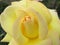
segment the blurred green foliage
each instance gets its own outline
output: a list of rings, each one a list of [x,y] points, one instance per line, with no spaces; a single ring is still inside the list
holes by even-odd
[[[59,19],[60,17],[60,0],[43,0],[42,4],[43,2],[46,6],[47,7],[51,9],[56,9],[58,13]]]
[[[0,2],[0,15],[2,13],[5,8],[6,7],[9,5],[1,1]]]
[[[58,0],[43,0],[43,2],[47,7],[52,9],[55,8],[56,2]]]
[[[6,33],[2,28],[0,24],[0,42],[2,38],[3,40],[3,38],[6,34]]]
[[[8,45],[8,42],[0,42],[0,45]]]

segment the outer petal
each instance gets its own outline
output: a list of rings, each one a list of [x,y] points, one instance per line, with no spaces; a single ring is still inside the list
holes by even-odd
[[[53,45],[59,45],[59,34],[55,31],[49,31],[48,36],[48,38],[50,38],[52,42]]]
[[[50,39],[46,39],[42,41],[41,41],[40,45],[52,45],[52,41]]]
[[[45,39],[45,40],[33,42],[30,42],[26,45],[52,45],[52,43],[50,39]]]
[[[52,9],[48,9],[50,12],[52,17],[52,21],[54,21],[58,22],[59,20],[58,14],[57,14],[56,10]]]
[[[51,15],[48,9],[48,8],[45,7],[42,3],[34,1],[31,1],[29,5],[29,6],[35,10],[44,17],[44,18],[48,24],[50,23],[51,19]]]
[[[13,39],[9,42],[9,44],[7,45],[18,45],[16,41]]]
[[[9,6],[4,10],[4,12],[1,14],[1,25],[6,32],[8,32],[9,34],[12,35],[12,26],[14,23],[17,17],[19,17],[21,15],[17,13],[21,13],[22,11],[21,11],[21,8],[23,10],[23,8],[25,5],[24,5],[24,2],[22,1],[18,3],[16,2],[15,2],[14,4],[11,5]],[[20,3],[22,3],[20,4]],[[16,3],[16,4],[15,3]],[[20,6],[19,5],[20,5]]]
[[[8,33],[1,41],[2,42],[10,42],[12,38]]]
[[[50,10],[52,18],[51,23],[49,25],[49,30],[53,30],[58,32],[60,36],[60,24],[58,16],[56,11],[54,10]],[[52,12],[53,12],[53,13],[52,14]]]
[[[40,42],[30,43],[25,45],[52,45],[52,43],[50,39],[46,39]],[[18,45],[16,41],[13,39],[12,39],[9,44],[10,45]]]
[[[7,7],[1,15],[1,25],[4,30],[11,35],[12,35],[12,26],[15,20],[16,20],[16,16],[15,11],[13,6],[8,6],[10,7]]]
[[[49,30],[53,30],[58,32],[60,36],[60,22],[51,22],[50,27],[49,25]]]

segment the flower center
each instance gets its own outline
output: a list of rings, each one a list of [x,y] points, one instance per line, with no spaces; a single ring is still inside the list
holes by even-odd
[[[22,21],[21,27],[23,35],[27,37],[28,38],[32,39],[38,37],[38,21],[34,18],[29,16],[25,16],[27,17],[24,17],[23,22]]]

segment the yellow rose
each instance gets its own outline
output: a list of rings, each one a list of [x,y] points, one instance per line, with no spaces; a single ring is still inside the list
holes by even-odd
[[[51,23],[54,24],[52,23],[53,21],[55,24],[55,20],[54,22],[55,19],[54,17],[53,19],[52,13],[51,15],[48,9],[48,8],[45,7],[42,3],[35,1],[25,0],[21,0],[23,1],[17,1],[19,2],[15,1],[17,2],[12,2],[12,4],[6,8],[2,14],[1,15],[1,25],[5,31],[6,31],[8,36],[7,37],[11,36],[10,37],[10,40],[7,40],[11,43],[8,45],[59,45],[59,36],[60,34],[58,32],[60,28],[59,27],[58,31],[55,30],[55,26],[52,26]],[[56,22],[57,22],[56,25],[58,23],[57,20],[59,19],[56,18],[57,19]],[[56,34],[56,36],[53,35]],[[59,26],[58,24],[57,27]]]

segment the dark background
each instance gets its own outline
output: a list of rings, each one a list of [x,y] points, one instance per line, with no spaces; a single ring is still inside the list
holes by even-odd
[[[59,18],[60,16],[60,0],[44,0],[40,2],[44,3],[44,5],[47,5],[45,6],[51,9],[56,9],[58,13]],[[0,0],[0,15],[2,13],[7,6],[11,4],[11,2],[16,1],[20,1],[18,0]],[[6,33],[2,28],[0,24],[0,41],[3,39],[6,34]],[[0,42],[0,45],[8,45],[9,42]]]

